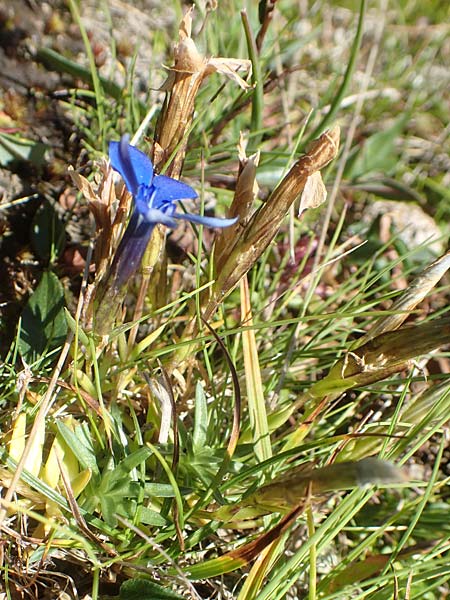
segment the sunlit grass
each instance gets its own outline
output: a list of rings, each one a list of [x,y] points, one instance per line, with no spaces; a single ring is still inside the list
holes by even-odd
[[[431,21],[425,48],[416,19],[424,13],[417,3],[381,8],[353,2],[346,8],[319,3],[303,15],[291,2],[277,2],[260,51],[257,47],[260,25],[255,7],[248,5],[248,23],[235,2],[209,12],[202,28],[202,7],[194,15],[192,38],[206,57],[253,59],[253,88],[246,90],[217,72],[205,79],[196,96],[195,112],[184,121],[159,91],[139,92],[134,84],[137,53],[130,57],[124,88],[94,63],[81,4],[70,2],[73,19],[80,29],[87,55],[80,78],[92,83],[93,95],[65,104],[92,159],[102,157],[110,139],[139,130],[139,148],[151,154],[154,164],[173,178],[182,175],[200,194],[199,211],[240,214],[240,222],[221,238],[200,227],[154,236],[144,263],[144,274],[129,283],[124,310],[98,335],[95,294],[104,283],[124,222],[113,223],[110,237],[97,225],[95,250],[106,270],[93,275],[88,268],[75,284],[63,279],[66,313],[56,301],[57,249],[51,255],[42,287],[17,326],[17,335],[0,367],[2,443],[0,481],[10,496],[1,508],[5,550],[3,568],[5,592],[13,596],[17,587],[36,581],[36,598],[65,571],[79,597],[164,598],[229,598],[266,600],[304,598],[438,598],[448,593],[450,541],[447,448],[450,389],[443,346],[448,338],[448,255],[429,266],[446,248],[408,238],[389,211],[366,220],[365,213],[378,198],[419,203],[446,235],[448,207],[442,157],[448,142],[439,134],[447,116],[439,90],[420,84],[445,63],[440,13],[424,14]],[[341,150],[319,164],[331,202],[295,218],[298,202],[275,194],[302,152],[311,151],[311,141],[339,121],[341,128]],[[112,176],[95,164],[78,179],[80,205],[95,204],[98,182],[109,186]],[[171,46],[178,36],[161,31],[154,33],[155,69],[172,63]],[[378,55],[367,91],[362,88],[370,53],[376,43]],[[248,137],[247,155],[259,150],[260,158],[237,159],[240,131]],[[239,176],[251,216],[232,201]],[[117,183],[110,207],[130,205]],[[286,202],[285,219],[277,223],[277,202]],[[46,246],[57,248],[54,234],[42,234]],[[383,37],[377,38],[370,27],[384,21]],[[260,195],[252,199],[255,171]],[[111,39],[111,56],[116,57],[116,40]],[[113,593],[105,584],[116,577]],[[184,89],[171,97],[189,97]],[[57,320],[65,314],[66,329]],[[340,176],[336,195],[331,188]]]

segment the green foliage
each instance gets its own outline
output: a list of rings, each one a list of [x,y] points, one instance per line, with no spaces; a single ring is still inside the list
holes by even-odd
[[[62,422],[57,420],[56,426],[63,439],[73,452],[82,468],[86,469],[90,469],[94,476],[94,481],[98,481],[99,470],[95,453],[95,450],[92,444],[90,433],[86,423],[83,423],[75,427],[74,432]]]
[[[383,173],[387,175],[395,171],[397,161],[399,154],[399,150],[396,145],[409,119],[409,115],[401,115],[392,126],[388,128],[373,134],[365,141],[361,148],[355,148],[354,152],[353,159],[348,161],[345,172],[345,176],[355,180],[376,173]]]
[[[36,167],[42,167],[46,160],[46,154],[50,147],[43,143],[2,132],[0,135],[0,166],[5,167],[11,163],[25,161],[30,163]]]
[[[149,580],[139,578],[126,581],[121,585],[120,592],[120,600],[182,600],[183,597]]]
[[[130,473],[152,453],[148,448],[141,448],[130,455],[122,461],[115,465],[110,461],[103,472],[101,478],[99,485],[94,487],[94,493],[100,505],[101,511],[106,523],[112,527],[117,527],[117,522],[116,514],[132,520],[136,514],[137,500],[140,496],[142,487],[140,483],[130,476]],[[164,525],[165,521],[158,513],[147,509],[142,520],[150,524],[159,526]]]
[[[30,363],[45,355],[62,344],[66,336],[67,326],[64,311],[64,290],[57,276],[52,271],[45,271],[37,287],[31,296],[22,313],[21,324],[21,336],[19,342],[19,351],[23,358]]]
[[[252,131],[249,148],[262,151],[256,177],[261,189],[254,208],[259,209],[315,133],[339,119],[345,141],[355,117],[359,122],[336,198],[330,198],[337,164],[322,171],[331,204],[307,217],[286,222],[247,276],[253,324],[240,316],[241,291],[233,290],[210,321],[231,357],[243,399],[236,445],[232,445],[235,391],[223,350],[199,318],[196,330],[191,320],[214,285],[211,233],[172,233],[169,239],[169,259],[156,266],[149,279],[154,288],[144,296],[142,316],[134,312],[140,279],[128,286],[126,322],[102,337],[92,332],[86,310],[94,274],[81,287],[81,315],[64,303],[64,292],[79,292],[81,276],[58,278],[56,272],[45,271],[23,310],[18,336],[0,369],[2,441],[0,484],[7,489],[18,464],[10,455],[18,414],[26,413],[26,440],[49,390],[53,391],[40,426],[43,467],[56,435],[62,442],[55,468],[65,474],[54,488],[38,474],[22,471],[8,527],[20,526],[7,541],[5,557],[13,562],[7,577],[36,564],[45,569],[45,586],[52,577],[52,559],[63,565],[83,595],[101,598],[101,583],[117,580],[113,593],[124,600],[196,597],[190,580],[205,580],[195,588],[201,597],[234,597],[239,600],[380,598],[407,597],[411,574],[411,597],[435,599],[448,592],[450,531],[444,443],[450,404],[447,353],[438,349],[448,338],[448,281],[410,283],[433,259],[423,250],[380,233],[384,215],[366,224],[359,221],[375,195],[417,201],[446,232],[450,212],[443,160],[449,145],[441,135],[449,119],[439,80],[431,74],[446,63],[440,30],[415,22],[416,15],[434,21],[446,11],[435,1],[433,9],[416,1],[391,5],[383,16],[370,4],[365,18],[359,1],[318,3],[305,15],[289,0],[259,3],[260,11],[274,3],[276,9],[259,53],[254,45],[260,25],[257,5],[249,3],[247,44],[252,54],[255,88],[246,92],[215,74],[203,82],[198,95],[182,173],[198,191],[208,211],[216,206],[220,215],[230,207],[238,169],[237,146],[240,131]],[[140,48],[114,73],[120,23],[112,12],[109,71],[95,64],[95,40],[85,18],[83,3],[69,2],[86,54],[68,59],[59,52],[40,50],[42,62],[74,79],[71,100],[63,105],[84,143],[97,178],[96,158],[123,130],[152,138],[163,96],[146,90],[157,75],[164,78],[175,38],[165,25],[144,33],[151,37],[150,78],[137,71]],[[239,4],[231,1],[213,10],[199,6],[204,22],[194,17],[193,36],[207,56],[248,57]],[[63,225],[47,202],[36,212],[31,240],[36,262],[54,264],[65,244]],[[387,19],[366,99],[361,88],[373,33],[366,26],[382,16]],[[402,325],[360,343],[380,321],[408,315],[416,337]],[[49,367],[68,330],[73,339],[51,389]],[[407,484],[384,476],[394,463],[398,474],[405,463],[416,465]],[[408,307],[394,304],[403,295],[425,289],[424,303]],[[242,339],[253,345],[253,359],[246,363]],[[40,580],[37,569],[17,585]],[[396,371],[387,369],[398,356],[405,359]],[[34,149],[26,144],[20,151],[30,160]],[[264,416],[264,427],[254,427],[254,416]],[[424,371],[406,361],[416,357]],[[16,568],[19,555],[31,560]]]
[[[53,207],[48,202],[44,202],[37,210],[32,222],[31,242],[38,257],[44,261],[48,261],[53,262],[58,256],[63,248],[65,247],[66,237],[64,225]]]

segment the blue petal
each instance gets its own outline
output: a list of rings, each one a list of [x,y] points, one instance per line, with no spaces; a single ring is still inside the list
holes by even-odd
[[[157,175],[153,179],[152,185],[156,192],[153,201],[153,206],[156,208],[160,207],[164,202],[169,202],[177,200],[197,198],[197,194],[193,188],[179,181],[169,177],[161,175]]]
[[[128,144],[128,136],[123,136],[120,142],[109,142],[109,155],[112,167],[119,172],[125,182],[127,188],[134,196],[137,192],[138,188],[140,184],[150,185],[153,178],[153,166],[151,160],[142,152],[133,146]]]
[[[174,213],[173,218],[185,220],[191,222],[200,224],[209,227],[221,228],[228,227],[236,223],[239,217],[231,218],[219,218],[203,216],[199,215],[186,214]]]
[[[118,291],[133,277],[140,265],[154,228],[154,223],[150,224],[142,220],[138,212],[133,210],[132,215],[116,252],[111,269],[111,274],[113,278],[111,285],[114,290]]]

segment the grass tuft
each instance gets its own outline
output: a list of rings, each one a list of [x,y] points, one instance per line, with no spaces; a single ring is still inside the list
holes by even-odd
[[[182,16],[178,5],[145,13],[137,5],[99,3],[107,31],[100,44],[91,5],[69,1],[67,31],[78,31],[79,54],[41,47],[34,58],[71,81],[70,92],[56,101],[80,141],[80,160],[73,158],[60,195],[48,184],[45,202],[29,219],[33,276],[29,280],[26,261],[3,260],[1,267],[17,297],[1,305],[17,304],[0,365],[0,525],[2,536],[0,591],[7,597],[59,597],[62,589],[69,598],[235,598],[242,600],[440,598],[449,593],[448,417],[450,405],[448,367],[450,254],[443,243],[448,235],[448,141],[443,134],[448,116],[442,83],[448,63],[442,5],[369,5],[363,0],[342,5],[319,2],[305,10],[300,3],[263,1],[242,11],[237,1],[188,9]],[[201,198],[179,203],[179,210],[194,215],[239,218],[232,226],[217,232],[204,225],[155,226],[136,276],[118,286],[113,277],[114,259],[136,201],[107,161],[106,144],[126,133],[151,159],[156,173],[189,183]],[[0,229],[18,235],[12,211],[26,203],[8,197],[0,207]],[[3,98],[1,117],[21,119]],[[142,43],[128,48],[131,24]],[[50,175],[39,166],[35,174],[42,187]],[[63,35],[64,18],[47,24]],[[139,29],[150,18],[165,26]],[[10,155],[1,153],[0,161],[9,168]],[[59,209],[71,197],[71,210]],[[29,291],[18,297],[21,284]]]

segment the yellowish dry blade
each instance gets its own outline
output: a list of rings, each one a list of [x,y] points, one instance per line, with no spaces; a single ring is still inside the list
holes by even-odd
[[[38,426],[35,430],[35,435],[31,438],[30,450],[24,464],[24,469],[28,471],[34,476],[38,476],[39,473],[42,466],[42,456],[45,439],[45,421],[43,420],[39,422]]]
[[[15,489],[18,494],[31,501],[35,508],[40,508],[44,506],[46,501],[45,497],[38,492],[34,490],[25,483],[23,481],[19,481]],[[9,470],[3,467],[0,467],[0,485],[3,487],[9,487],[11,483],[13,475]],[[15,505],[14,503],[10,503],[11,507]]]
[[[401,296],[400,298],[395,301],[389,311],[391,313],[397,313],[381,317],[371,326],[370,331],[356,341],[352,346],[352,350],[361,346],[382,333],[395,330],[408,318],[410,313],[427,295],[435,286],[443,276],[450,269],[450,251],[449,251],[430,265],[416,277]]]
[[[76,457],[61,435],[58,432],[52,444],[44,467],[41,469],[40,478],[52,488],[56,490],[60,477],[60,469],[63,468],[67,478],[71,481],[77,477],[79,473],[79,464]],[[73,418],[69,417],[64,420],[64,425],[73,431]]]
[[[266,407],[261,376],[255,332],[251,328],[253,323],[250,297],[247,278],[244,276],[241,281],[240,291],[241,293],[241,316],[243,325],[246,327],[242,333],[244,362],[248,408],[253,437],[253,442],[256,456],[260,462],[267,459],[272,456],[270,436],[268,425]]]
[[[92,475],[91,469],[87,468],[79,473],[71,482],[73,492],[75,499],[83,491],[91,479]]]
[[[11,438],[8,445],[9,451],[10,456],[17,462],[19,461],[23,453],[25,447],[26,425],[26,413],[22,411],[16,418],[13,424]]]
[[[281,519],[275,526],[252,541],[220,557],[189,567],[188,572],[189,578],[194,580],[214,577],[241,568],[257,557],[267,547],[289,530],[289,529],[304,510],[309,500],[308,494],[306,498],[300,500],[292,511]]]
[[[284,550],[285,543],[283,543],[284,537],[281,537],[272,542],[265,548],[263,550],[256,559],[246,578],[238,596],[237,600],[253,600],[257,598],[257,595],[265,578],[269,572],[273,563]]]

